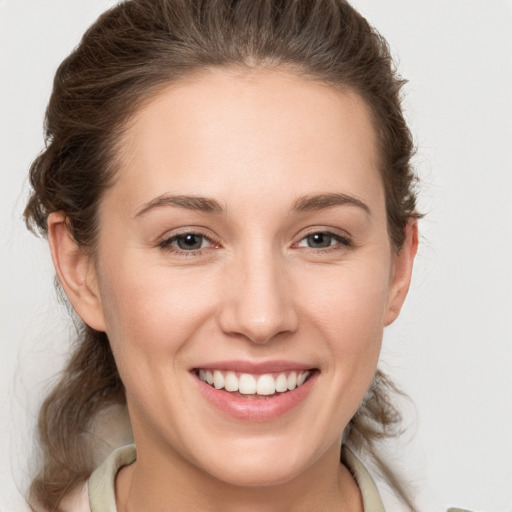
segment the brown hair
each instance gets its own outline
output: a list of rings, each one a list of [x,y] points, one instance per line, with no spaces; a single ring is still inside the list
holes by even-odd
[[[400,106],[400,92],[403,82],[397,75],[385,40],[345,0],[126,0],[103,14],[84,35],[79,45],[57,70],[45,122],[45,149],[32,164],[30,174],[33,191],[25,211],[26,225],[46,236],[48,213],[61,210],[67,217],[69,229],[78,245],[93,252],[97,231],[96,213],[103,193],[115,179],[117,146],[123,128],[137,109],[163,86],[209,68],[230,66],[257,67],[287,66],[297,73],[335,87],[356,91],[365,101],[371,110],[380,148],[380,169],[385,190],[389,234],[396,251],[403,245],[406,223],[419,215],[415,211],[414,177],[410,164],[414,146]],[[124,388],[119,376],[106,334],[82,324],[71,359],[51,394],[46,399],[39,415],[39,433],[42,450],[42,469],[32,483],[30,499],[33,505],[50,511],[57,510],[63,497],[80,482],[88,478],[94,467],[90,433],[97,414],[113,405],[125,403]],[[400,481],[377,454],[376,443],[381,439],[398,433],[401,419],[393,398],[396,389],[379,369],[365,400],[349,424],[346,441],[359,451],[368,453],[385,479],[410,508],[415,509]]]

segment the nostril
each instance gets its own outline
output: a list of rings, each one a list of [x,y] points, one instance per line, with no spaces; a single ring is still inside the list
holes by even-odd
[[[298,320],[293,312],[280,311],[275,309],[269,310],[267,314],[254,315],[254,311],[247,311],[244,306],[238,304],[231,308],[227,308],[221,313],[219,322],[222,331],[228,334],[240,335],[254,343],[259,344],[265,344],[279,337],[295,332],[298,326]]]

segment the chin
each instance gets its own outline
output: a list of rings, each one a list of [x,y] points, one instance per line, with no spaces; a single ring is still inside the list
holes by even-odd
[[[304,472],[307,466],[282,460],[277,460],[273,457],[269,457],[268,461],[260,460],[254,461],[252,456],[249,460],[231,460],[227,467],[215,467],[209,468],[210,474],[217,479],[229,485],[239,487],[267,487],[278,485],[285,484]]]
[[[295,443],[291,445],[285,441],[272,440],[275,442],[256,442],[257,446],[233,447],[222,450],[223,456],[219,457],[219,451],[215,454],[211,454],[208,461],[195,461],[200,467],[213,477],[227,484],[239,487],[267,487],[287,483],[308,470],[316,458],[312,452],[309,456],[304,450],[304,446],[297,448],[300,444]]]

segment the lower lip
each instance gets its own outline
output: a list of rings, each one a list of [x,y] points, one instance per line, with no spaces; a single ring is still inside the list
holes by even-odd
[[[295,389],[278,395],[258,398],[244,398],[226,391],[222,389],[218,390],[206,383],[202,381],[194,374],[194,376],[199,386],[201,392],[210,403],[225,414],[236,419],[248,421],[269,421],[277,419],[293,410],[303,402],[311,390],[319,373],[315,371],[304,384]]]

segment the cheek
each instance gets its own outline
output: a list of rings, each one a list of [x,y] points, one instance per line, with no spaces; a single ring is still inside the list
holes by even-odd
[[[348,410],[355,409],[362,398],[373,377],[377,364],[381,347],[389,290],[389,268],[386,262],[348,268],[334,275],[316,276],[314,282],[304,283],[307,288],[317,290],[315,294],[310,293],[307,301],[304,297],[299,300],[306,305],[308,311],[303,312],[303,318],[310,318],[312,335],[320,333],[324,343],[319,343],[318,350],[325,353],[330,366],[327,370],[335,381],[338,392],[336,399],[343,403]],[[351,405],[347,405],[347,401],[352,401]]]
[[[148,264],[132,257],[124,260],[117,260],[115,265],[104,264],[100,288],[107,331],[116,359],[120,365],[122,359],[157,359],[164,353],[177,353],[210,314],[216,285],[213,275],[196,276],[192,277],[186,270],[177,272],[165,266]]]
[[[376,259],[371,264],[365,265],[356,263],[321,275],[317,273],[308,280],[304,280],[302,287],[303,297],[297,301],[303,304],[315,318],[317,323],[327,330],[331,339],[338,338],[347,343],[353,342],[355,349],[358,345],[362,350],[383,330],[389,292],[389,268],[385,262]]]

